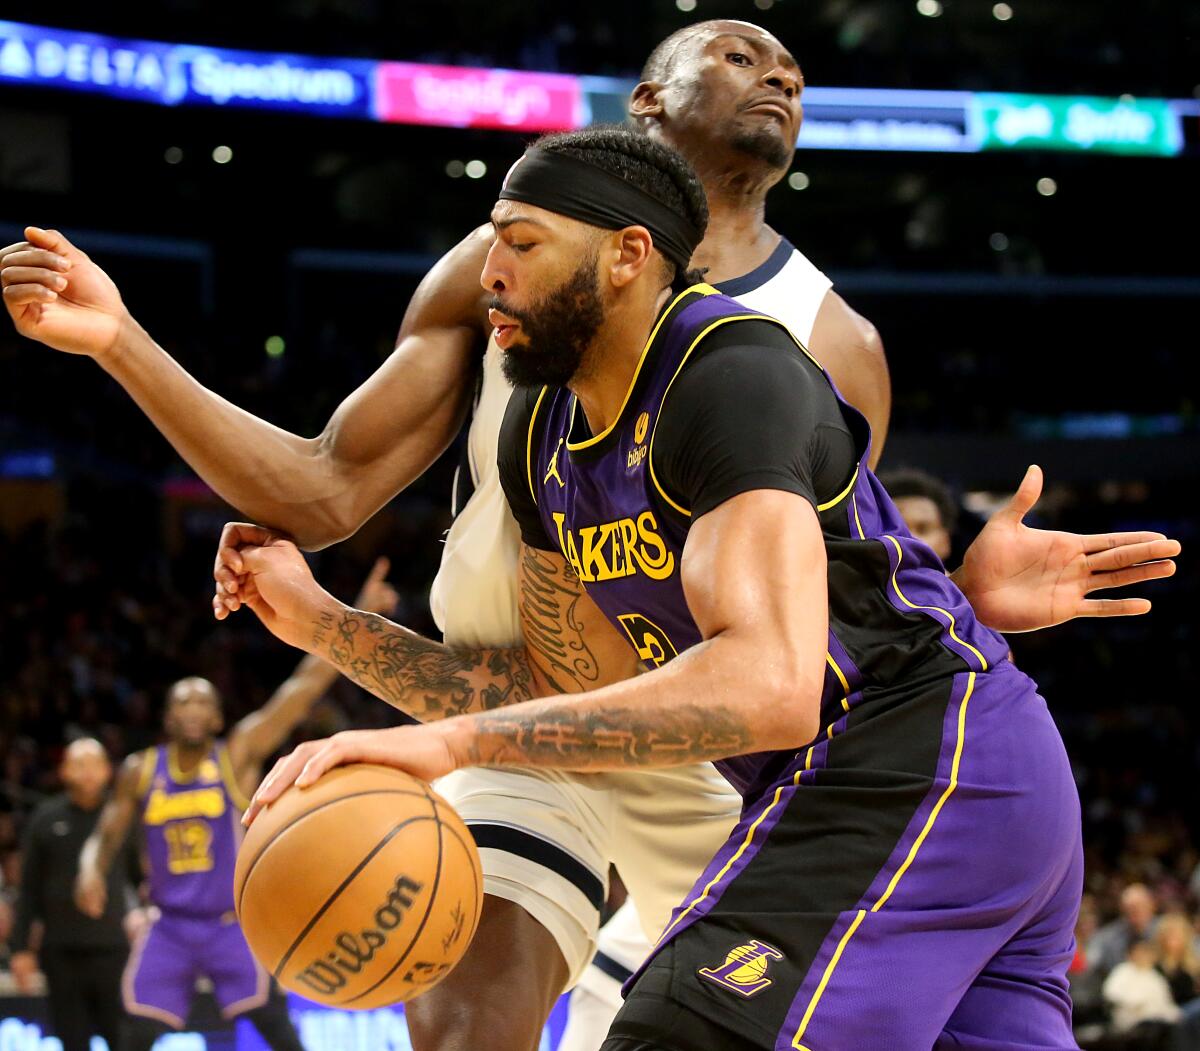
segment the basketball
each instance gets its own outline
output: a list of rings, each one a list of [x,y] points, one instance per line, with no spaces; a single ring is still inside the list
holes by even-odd
[[[308,789],[292,787],[254,820],[240,847],[234,879],[234,902],[247,941],[256,958],[285,988],[324,1005],[346,1009],[370,1009],[408,1000],[435,985],[456,965],[473,938],[483,899],[479,856],[469,832],[455,811],[421,780],[385,766],[358,764],[335,768]]]

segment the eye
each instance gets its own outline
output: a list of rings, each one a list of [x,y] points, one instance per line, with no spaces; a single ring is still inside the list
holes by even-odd
[[[524,253],[529,251],[535,245],[532,243],[521,243],[519,244],[515,243],[510,245],[512,250],[519,253]]]
[[[733,52],[726,55],[727,60],[736,65],[743,66],[751,66],[753,63],[749,56],[744,53],[738,52]]]

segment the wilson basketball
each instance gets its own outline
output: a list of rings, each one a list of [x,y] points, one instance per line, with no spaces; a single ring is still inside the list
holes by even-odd
[[[455,811],[421,780],[387,767],[361,764],[337,767],[308,789],[291,788],[254,820],[240,848],[234,880],[235,903],[246,940],[257,958],[284,987],[325,1005],[348,1009],[371,1009],[413,998],[446,976],[462,956],[475,933],[482,902],[482,878],[478,854],[470,834]]]

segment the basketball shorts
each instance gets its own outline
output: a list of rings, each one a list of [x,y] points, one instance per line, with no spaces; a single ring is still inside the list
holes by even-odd
[[[454,772],[434,786],[456,809],[470,829],[480,850],[485,892],[518,904],[553,935],[566,961],[573,986],[595,953],[601,911],[607,896],[609,865],[615,865],[634,902],[647,948],[740,818],[742,799],[709,763],[637,773],[569,774],[553,771],[474,768]]]
[[[270,976],[254,958],[232,913],[221,917],[193,917],[164,913],[150,925],[133,949],[122,979],[123,1000],[128,1014],[160,1020],[177,1029],[185,1024],[198,977],[205,976],[212,982],[215,999],[225,1018],[232,1018],[266,1004],[270,987]]]
[[[727,1047],[778,1051],[921,1051],[956,1048],[984,1051],[1075,1049],[1066,977],[1082,886],[1082,853],[1078,797],[1061,739],[1034,684],[1008,662],[985,674],[967,673],[873,700],[868,711],[853,709],[811,748],[804,749],[776,783],[748,802],[744,816],[671,920],[657,949],[632,983],[603,1051],[716,1051]],[[726,1045],[717,1034],[737,1034]]]

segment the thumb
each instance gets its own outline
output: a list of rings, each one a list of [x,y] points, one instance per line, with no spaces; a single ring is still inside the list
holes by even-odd
[[[76,260],[87,257],[78,249],[60,232],[56,230],[48,230],[30,226],[25,228],[25,235],[28,241],[38,247],[52,251],[69,259]]]
[[[1043,473],[1039,465],[1030,465],[1019,487],[1007,504],[999,513],[1013,519],[1016,523],[1020,523],[1029,512],[1034,507],[1041,495],[1043,486]]]
[[[390,569],[390,560],[385,556],[380,556],[376,560],[366,581],[367,585],[381,582],[385,580]]]

